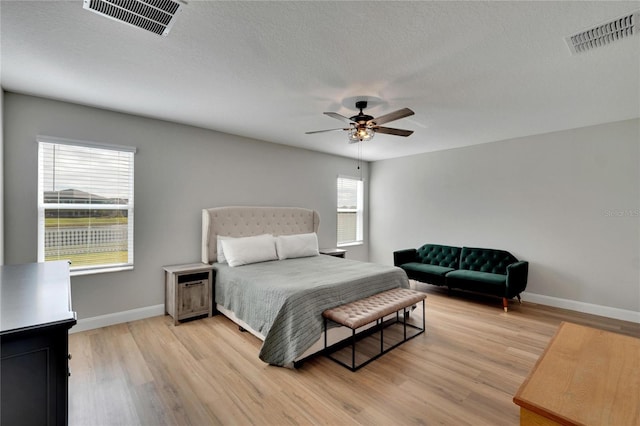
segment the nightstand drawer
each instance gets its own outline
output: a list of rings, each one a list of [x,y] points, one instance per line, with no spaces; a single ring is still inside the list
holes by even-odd
[[[191,281],[191,276],[187,276],[189,280],[181,282],[179,277],[178,292],[178,300],[180,304],[177,315],[179,320],[199,315],[208,314],[209,310],[209,300],[210,296],[209,291],[209,279]]]

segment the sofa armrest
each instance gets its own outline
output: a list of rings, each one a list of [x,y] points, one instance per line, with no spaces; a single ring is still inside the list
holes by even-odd
[[[394,254],[394,266],[399,266],[406,263],[414,262],[416,261],[417,251],[416,249],[403,249],[405,250],[394,251],[393,256]]]
[[[518,261],[507,266],[507,281],[506,279],[507,292],[506,296],[510,298],[519,294],[526,289],[528,274],[528,261]]]

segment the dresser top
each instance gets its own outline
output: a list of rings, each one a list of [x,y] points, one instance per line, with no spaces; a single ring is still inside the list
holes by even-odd
[[[66,260],[50,262],[0,266],[0,334],[3,335],[27,329],[40,328],[63,323],[75,324],[75,314],[72,310],[70,292],[69,264]]]
[[[640,425],[640,410],[638,406],[640,399],[640,339],[628,336],[565,322],[561,326],[530,374],[518,391],[513,400],[516,404],[538,415],[564,425]]]

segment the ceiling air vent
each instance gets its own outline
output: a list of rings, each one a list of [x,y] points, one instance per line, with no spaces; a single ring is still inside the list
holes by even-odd
[[[176,15],[181,11],[181,3],[171,0],[84,0],[83,4],[83,8],[112,19],[132,25],[163,36],[168,34],[172,26]]]
[[[636,11],[625,15],[594,27],[565,38],[565,40],[572,54],[580,53],[600,47],[605,46],[610,43],[636,35],[640,32],[640,28],[638,20],[640,19],[640,11]]]

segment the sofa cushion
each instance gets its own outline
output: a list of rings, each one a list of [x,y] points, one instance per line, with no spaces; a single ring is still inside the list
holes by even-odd
[[[406,271],[410,271],[426,273],[441,276],[445,276],[445,274],[455,270],[452,268],[435,265],[426,264],[413,262],[401,265],[401,268]]]
[[[460,256],[461,248],[459,247],[431,244],[426,244],[417,249],[416,256],[418,261],[425,264],[435,265],[454,269],[458,268]]]
[[[444,285],[446,281],[445,278],[445,274],[454,270],[453,268],[443,267],[442,266],[425,264],[415,262],[411,262],[400,265],[400,267],[406,272],[408,277],[411,279],[426,283],[437,285]]]
[[[466,270],[453,270],[446,275],[449,280],[460,280],[471,281],[495,285],[500,286],[506,286],[506,275],[483,272],[474,271]]]
[[[493,249],[479,248],[463,247],[460,256],[460,265],[459,269],[507,275],[507,266],[518,261],[512,254],[506,251]]]

